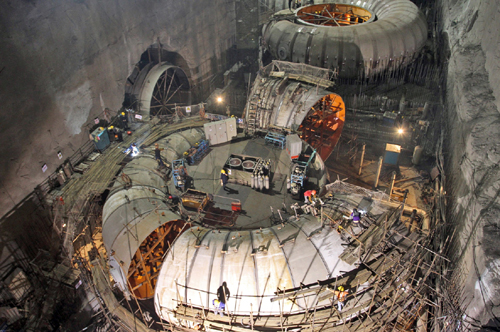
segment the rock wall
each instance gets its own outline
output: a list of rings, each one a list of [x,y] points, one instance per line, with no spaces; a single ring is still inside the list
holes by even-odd
[[[498,31],[500,24],[496,16],[499,12],[498,0],[441,0],[444,34],[449,43],[449,56],[447,76],[446,103],[448,125],[446,142],[448,148],[445,157],[447,164],[449,207],[448,216],[456,227],[458,236],[451,253],[456,273],[461,273],[464,289],[464,305],[468,305],[467,314],[471,317],[479,320],[478,325],[493,326],[497,321],[491,317],[500,315],[500,311],[496,305],[500,299],[500,199],[500,170],[499,166],[500,156],[500,35]]]
[[[165,50],[179,53],[188,65],[188,70],[194,85],[204,85],[217,74],[227,69],[225,54],[235,42],[236,24],[234,2],[223,0],[206,1],[200,0],[107,0],[56,0],[52,1],[30,0],[17,1],[7,0],[0,3],[0,138],[0,216],[2,216],[59,166],[58,151],[62,152],[64,159],[72,154],[89,137],[85,125],[98,115],[107,107],[116,112],[122,105],[126,81],[134,66],[148,47],[159,40]],[[46,163],[48,167],[47,173],[42,173],[41,166]]]

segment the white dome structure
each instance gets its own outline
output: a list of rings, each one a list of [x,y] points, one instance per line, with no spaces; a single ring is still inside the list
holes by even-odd
[[[335,276],[341,271],[351,270],[353,267],[342,261],[338,257],[343,248],[340,241],[331,241],[338,238],[330,236],[335,230],[328,228],[321,228],[321,224],[312,219],[291,217],[296,221],[290,221],[284,226],[278,225],[260,230],[234,231],[213,231],[203,228],[194,228],[180,235],[167,255],[162,266],[155,292],[155,304],[157,313],[164,319],[172,321],[172,317],[168,314],[174,311],[179,303],[187,303],[191,306],[199,308],[210,308],[218,287],[225,281],[230,291],[231,296],[226,307],[232,314],[241,315],[257,314],[261,316],[268,315],[279,315],[281,305],[284,311],[291,314],[301,312],[314,306],[331,305],[330,300],[318,303],[316,298],[301,297],[293,301],[277,301],[275,291],[289,289]]]

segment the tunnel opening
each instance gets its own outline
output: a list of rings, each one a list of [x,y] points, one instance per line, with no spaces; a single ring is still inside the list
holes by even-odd
[[[153,231],[141,244],[137,250],[132,260],[127,273],[128,282],[128,286],[131,292],[139,299],[148,299],[154,296],[154,292],[164,255],[168,251],[174,240],[188,228],[186,223],[182,220],[173,220],[162,225]]]
[[[329,4],[325,4],[313,5],[302,7],[297,11],[296,15],[300,22],[305,24],[312,25],[338,27],[356,25],[366,23],[375,20],[376,16],[366,9],[357,6],[342,4],[331,3]]]
[[[175,107],[178,106],[185,105],[187,100],[189,100],[189,82],[183,70],[177,67],[170,67],[162,73],[158,79],[155,85],[151,99],[150,106],[150,116],[175,114]]]
[[[306,142],[314,148],[324,161],[330,156],[340,137],[345,120],[345,105],[341,97],[335,94],[330,94],[323,97],[312,106],[307,115],[299,127],[300,137]]]
[[[132,72],[127,79],[124,100],[122,104],[124,108],[132,109],[140,113],[144,116],[159,114],[173,114],[176,105],[187,105],[191,100],[191,71],[185,59],[178,53],[165,50],[161,43],[156,43],[149,46],[141,55],[140,59],[136,64]]]

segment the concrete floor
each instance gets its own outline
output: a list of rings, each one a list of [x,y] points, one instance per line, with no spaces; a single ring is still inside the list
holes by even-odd
[[[211,150],[198,165],[187,166],[188,173],[193,179],[194,189],[213,195],[215,206],[225,210],[231,210],[231,202],[237,201],[241,202],[243,213],[237,217],[234,228],[239,229],[244,229],[264,227],[269,227],[273,225],[272,218],[273,210],[276,218],[280,218],[276,211],[284,206],[290,211],[290,205],[300,201],[295,200],[287,191],[286,184],[287,176],[290,169],[291,161],[286,151],[266,144],[263,138],[255,138],[231,143],[227,143],[211,147]],[[231,191],[224,191],[220,183],[220,172],[224,164],[231,154],[241,154],[259,157],[272,160],[272,171],[273,175],[269,190],[258,191],[248,186],[230,182],[227,186]],[[169,183],[170,192],[179,193],[174,187],[172,179]],[[316,178],[311,177],[309,183],[317,183]]]

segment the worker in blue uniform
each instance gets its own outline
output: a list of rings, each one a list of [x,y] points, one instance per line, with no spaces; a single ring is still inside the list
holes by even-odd
[[[119,121],[123,130],[125,130],[129,129],[128,122],[128,118],[125,112],[121,112],[119,116]]]
[[[226,186],[229,179],[229,177],[227,173],[224,169],[222,169],[220,178],[221,180],[221,184],[223,188],[223,190],[228,191],[230,190]]]
[[[361,213],[355,208],[354,207],[352,214],[351,212],[351,217],[354,224],[354,225],[358,225],[360,221],[361,215]]]

